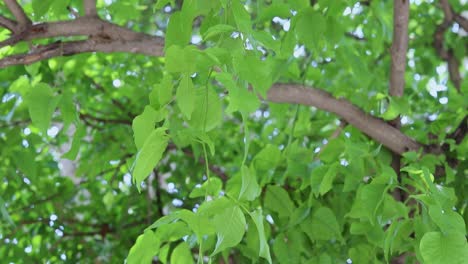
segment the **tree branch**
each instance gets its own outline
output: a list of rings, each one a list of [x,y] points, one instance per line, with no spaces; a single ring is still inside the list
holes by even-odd
[[[83,0],[83,3],[86,17],[87,16],[93,16],[97,17],[98,15],[97,16],[96,4],[96,0]]]
[[[406,66],[406,57],[408,46],[408,31],[409,9],[409,0],[394,0],[394,13],[393,20],[394,18],[393,40],[391,50],[391,70],[389,94],[393,96],[401,97],[403,94],[405,83],[404,75]]]
[[[32,24],[31,20],[27,17],[23,9],[18,3],[16,0],[4,0],[5,5],[7,6],[10,11],[14,16],[20,25],[21,27],[26,28],[30,25]]]
[[[409,0],[394,0],[393,17],[393,39],[391,49],[391,66],[389,88],[389,95],[396,97],[402,97],[404,93],[405,83],[406,56],[408,48],[408,40],[409,4]],[[391,165],[398,178],[398,183],[402,182],[400,170],[401,168],[401,157],[393,152]],[[393,191],[393,197],[398,201],[404,201],[406,198],[404,192],[399,188],[395,188]],[[401,120],[399,115],[395,119],[390,121],[389,124],[399,130],[401,126]]]
[[[0,15],[0,26],[5,28],[12,32],[15,32],[17,29],[17,23],[14,21],[4,16]]]
[[[54,43],[42,46],[38,46],[35,50],[27,54],[20,54],[8,56],[0,60],[0,68],[16,65],[27,65],[36,62],[56,57],[73,55],[82,53],[93,52],[113,53],[116,52],[125,52],[143,54],[151,56],[162,56],[162,48],[158,44],[159,41],[111,41],[88,39],[90,40],[79,41],[63,42]]]
[[[323,110],[334,113],[341,117],[347,122],[360,130],[367,135],[396,153],[401,154],[407,151],[416,151],[423,146],[402,133],[397,129],[386,123],[382,120],[366,113],[345,99],[337,99],[327,92],[316,88],[310,88],[295,84],[276,84],[268,91],[267,100],[278,103],[296,103],[316,107]]]
[[[27,54],[18,54],[5,57],[0,60],[0,68],[15,65],[24,65],[51,58],[89,52],[126,52],[142,54],[150,56],[163,56],[164,39],[137,32],[128,29],[97,18],[81,17],[71,21],[62,21],[33,25],[20,34],[12,37],[8,45],[12,45],[22,41],[56,37],[89,36],[86,40],[59,42],[36,47]],[[337,99],[325,91],[315,88],[306,88],[300,85],[292,84],[275,84],[268,93],[267,99],[273,102],[282,103],[297,103],[316,107],[320,109],[334,113],[341,117],[349,123],[398,154],[411,150],[418,150],[422,145],[413,140],[380,119],[367,114],[360,109],[344,99]],[[126,119],[123,123],[127,124]]]
[[[448,0],[440,0],[441,9],[443,10],[444,14],[444,21],[438,25],[434,34],[434,47],[438,53],[439,57],[447,62],[448,66],[449,76],[451,81],[457,90],[460,91],[461,80],[461,76],[459,70],[459,62],[455,56],[452,49],[446,50],[444,47],[444,34],[447,29],[452,25],[454,19],[458,19],[460,25],[466,30],[468,29],[468,22],[464,18],[459,15],[454,14]]]

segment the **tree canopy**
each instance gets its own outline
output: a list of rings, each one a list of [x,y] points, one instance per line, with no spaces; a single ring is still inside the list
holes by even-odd
[[[0,158],[0,258],[3,263],[265,263],[443,263],[466,264],[468,259],[467,229],[468,217],[468,77],[466,0],[415,1],[235,0],[129,0],[38,0],[26,1],[4,0],[0,4]]]

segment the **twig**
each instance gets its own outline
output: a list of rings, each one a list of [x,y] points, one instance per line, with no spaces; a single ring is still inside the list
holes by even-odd
[[[119,124],[130,125],[132,124],[132,120],[122,119],[107,119],[93,116],[86,113],[84,113],[80,112],[79,114],[80,118],[86,120],[90,120],[103,123],[112,124]]]

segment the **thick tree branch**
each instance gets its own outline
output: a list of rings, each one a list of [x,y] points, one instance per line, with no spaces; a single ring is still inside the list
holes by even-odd
[[[142,54],[150,56],[163,56],[164,39],[133,31],[102,20],[96,17],[81,17],[71,21],[62,21],[33,25],[20,34],[12,37],[8,45],[15,44],[22,41],[56,37],[89,36],[86,40],[59,42],[36,47],[27,54],[18,54],[5,57],[0,60],[0,68],[15,65],[24,65],[51,58],[89,52],[126,52]],[[276,84],[270,89],[267,99],[278,103],[296,103],[311,106],[337,114],[349,123],[398,154],[411,150],[418,150],[421,145],[380,119],[367,114],[344,99],[336,99],[328,93],[322,90],[314,88],[307,88],[294,84]]]
[[[96,2],[96,0],[83,0],[83,4],[86,16],[93,16],[97,17]]]
[[[5,5],[7,6],[10,11],[14,16],[22,28],[27,28],[32,23],[31,21],[26,15],[24,11],[21,6],[20,6],[16,0],[4,0]]]
[[[327,92],[316,88],[307,88],[303,86],[295,84],[276,84],[268,91],[267,100],[278,103],[296,103],[316,107],[323,110],[334,113],[341,117],[347,122],[360,130],[378,142],[384,145],[397,154],[401,154],[407,151],[416,151],[423,146],[402,133],[397,129],[386,123],[382,120],[366,113],[345,99],[337,99]]]

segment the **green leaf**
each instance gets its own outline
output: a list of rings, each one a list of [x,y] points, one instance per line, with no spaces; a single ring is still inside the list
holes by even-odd
[[[293,212],[295,208],[294,204],[289,196],[289,195],[285,189],[279,186],[269,185],[267,188],[264,200],[264,206],[270,210],[277,213],[281,217],[289,217]]]
[[[136,157],[135,164],[133,171],[133,178],[138,189],[140,192],[140,185],[143,180],[146,179],[160,160],[168,144],[169,139],[165,131],[167,128],[158,128],[153,130],[149,136],[148,136],[139,152]]]
[[[59,104],[59,107],[61,114],[62,119],[64,123],[64,127],[63,130],[66,131],[69,125],[77,120],[77,115],[76,106],[73,100],[73,95],[71,91],[66,89],[63,93],[61,100]]]
[[[189,124],[194,128],[206,132],[211,130],[217,127],[221,123],[222,119],[222,112],[223,112],[220,99],[216,93],[211,87],[212,86],[208,86],[195,90],[195,104],[196,106],[192,113],[191,118]]]
[[[193,17],[189,16],[184,16],[180,11],[176,11],[170,16],[165,38],[165,48],[167,52],[170,47],[174,45],[185,46],[189,43],[191,38],[192,32],[192,25]]]
[[[190,249],[187,243],[185,242],[181,242],[173,251],[171,255],[171,264],[186,264],[195,263]]]
[[[222,181],[218,178],[214,177],[210,177],[207,181],[204,182],[202,186],[198,188],[196,187],[193,189],[189,196],[191,198],[201,197],[208,196],[218,196],[222,188]]]
[[[441,206],[437,205],[429,205],[429,214],[431,218],[437,225],[443,233],[457,233],[464,234],[466,233],[465,224],[464,220],[463,220],[462,216],[455,212],[450,210],[443,210]]]
[[[241,168],[242,182],[241,189],[239,195],[239,200],[244,200],[251,201],[258,197],[259,193],[260,195],[261,190],[257,182],[255,170],[251,167],[251,168],[246,167],[248,166],[243,165]]]
[[[402,97],[403,98],[393,97],[388,98],[390,99],[389,105],[386,111],[382,116],[383,119],[388,120],[392,120],[402,114],[406,114],[409,113],[410,108],[407,99],[408,98]]]
[[[241,87],[235,83],[233,79],[231,74],[222,72],[216,75],[216,80],[220,82],[224,86],[225,86],[229,93],[229,105],[225,112],[232,113],[236,111],[239,111],[243,113],[249,113],[253,112],[258,109],[260,105],[260,101],[255,94],[244,87]]]
[[[455,233],[443,234],[439,232],[427,232],[422,238],[420,242],[420,251],[425,263],[430,264],[444,264],[448,263],[455,264],[466,264],[468,259],[468,245],[466,241],[465,234],[459,233]]]
[[[29,178],[34,179],[36,178],[38,169],[37,168],[37,164],[35,160],[37,154],[27,149],[23,149],[20,151],[15,151],[14,155],[12,157],[16,166],[25,176]]]
[[[220,214],[225,210],[231,207],[235,206],[235,203],[232,201],[223,196],[222,196],[218,198],[210,201],[206,201],[201,204],[197,211],[198,214],[206,216],[211,216]]]
[[[278,148],[278,147],[274,145],[269,144],[266,146],[254,157],[253,162],[256,169],[260,171],[264,171],[272,169],[274,169],[277,167],[281,160],[281,152]]]
[[[260,60],[254,53],[250,51],[246,51],[245,54],[235,54],[233,59],[233,63],[234,67],[240,78],[252,84],[253,88],[265,98],[267,90],[271,87],[272,83],[272,68],[267,61]]]
[[[340,227],[337,220],[335,215],[332,210],[327,207],[321,207],[314,212],[309,220],[302,223],[300,228],[306,229],[306,233],[315,241],[320,240],[330,240],[335,239],[342,240],[341,232]]]
[[[204,33],[203,38],[205,40],[209,39],[220,34],[227,33],[231,33],[236,30],[236,28],[230,25],[224,24],[218,24],[216,25],[211,27],[207,29],[208,30]]]
[[[338,166],[340,166],[337,162],[329,166],[323,165],[319,167],[314,169],[311,174],[311,184],[313,192],[317,197],[318,194],[323,195],[332,189],[334,180],[337,175],[338,171]]]
[[[197,49],[193,46],[187,46],[183,48],[179,46],[171,46],[167,49],[165,58],[166,62],[166,71],[173,73],[185,73],[185,75],[190,75],[195,72],[196,66]]]
[[[149,95],[150,104],[153,108],[158,109],[164,106],[172,101],[173,97],[173,85],[172,80],[173,82],[171,75],[167,74],[163,78],[160,84],[155,85],[153,89]]]
[[[41,1],[34,1],[33,0],[32,5],[34,12],[34,16],[38,18],[44,16],[49,9],[51,5],[54,1],[52,0],[45,0]]]
[[[127,263],[130,264],[151,263],[152,258],[156,255],[159,250],[159,244],[155,235],[153,231],[147,229],[143,234],[138,237],[135,243],[130,250],[127,259]]]
[[[134,134],[134,141],[137,149],[141,149],[146,140],[151,133],[155,128],[157,113],[151,106],[146,106],[143,113],[135,117],[132,123],[132,127]]]
[[[359,188],[351,210],[347,215],[348,216],[353,218],[368,219],[373,225],[376,220],[375,218],[376,212],[383,200],[388,186],[383,184],[371,184],[366,185]]]
[[[263,214],[261,209],[253,212],[249,213],[251,217],[254,222],[258,232],[259,241],[260,245],[259,250],[259,256],[265,258],[270,264],[272,263],[269,246],[266,239],[263,221]]]
[[[25,96],[25,100],[28,106],[28,108],[32,122],[42,133],[46,134],[51,122],[52,116],[60,100],[61,96],[54,96],[53,92],[50,86],[44,83],[38,83],[29,90]]]
[[[303,43],[310,50],[319,52],[321,48],[321,44],[320,43],[323,39],[323,35],[327,30],[327,26],[326,21],[323,15],[315,10],[311,7],[304,9],[298,14],[295,29],[296,35],[299,41]]]
[[[240,0],[233,0],[231,4],[232,6],[232,10],[238,29],[242,32],[247,33],[251,31],[251,27],[250,14],[245,9]]]
[[[75,160],[76,157],[79,152],[81,144],[81,141],[86,134],[86,126],[84,126],[80,124],[81,125],[77,125],[75,132],[73,136],[72,145],[69,151],[62,156],[63,158],[71,160]]]
[[[325,161],[323,162],[329,163],[337,161],[344,151],[345,147],[345,144],[342,139],[338,138],[337,138],[330,140],[323,148],[319,155],[320,160]]]
[[[194,86],[193,85],[192,80],[189,75],[184,75],[181,80],[177,89],[176,96],[177,101],[176,101],[179,108],[185,117],[185,118],[190,119],[193,112],[195,108],[195,104],[196,100],[195,95],[196,95]]]
[[[216,244],[215,249],[211,255],[212,256],[221,251],[227,248],[236,246],[242,239],[245,233],[246,224],[246,220],[244,215],[241,210],[238,206],[234,206],[229,208],[225,210],[220,214],[215,215],[213,220],[216,227],[217,240]]]

